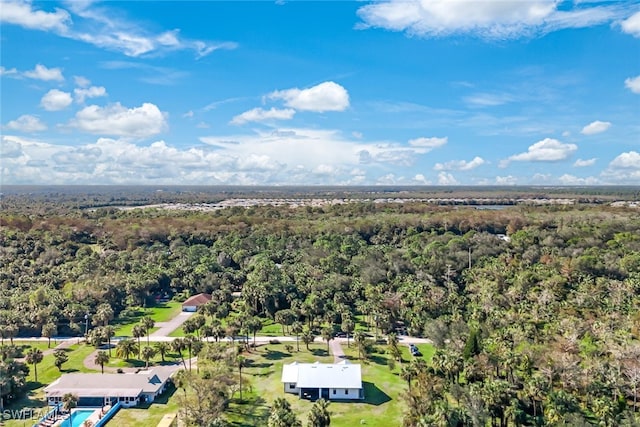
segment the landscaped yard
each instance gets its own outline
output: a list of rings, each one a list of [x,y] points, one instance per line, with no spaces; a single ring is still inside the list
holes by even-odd
[[[157,425],[165,414],[172,413],[178,413],[179,409],[177,400],[175,397],[175,388],[171,387],[153,403],[143,407],[123,409],[119,410],[112,420],[107,425],[133,427],[152,427]]]
[[[282,365],[295,361],[333,363],[333,357],[327,355],[325,344],[315,343],[310,346],[311,352],[301,343],[300,352],[295,352],[295,344],[291,344],[294,349],[290,354],[285,348],[285,344],[271,344],[259,347],[245,356],[251,361],[249,366],[242,371],[252,387],[246,395],[249,402],[242,405],[231,403],[229,410],[229,418],[233,425],[246,427],[266,424],[271,404],[276,397],[285,397],[304,424],[308,413],[312,406],[312,402],[284,392],[281,380]],[[363,384],[365,391],[365,400],[361,402],[331,402],[330,408],[333,427],[362,425],[383,427],[400,425],[405,406],[400,395],[406,390],[406,382],[399,377],[401,367],[398,363],[392,372],[387,365],[387,355],[383,353],[387,345],[376,345],[378,352],[370,355],[370,360],[364,363],[357,360],[354,346],[348,349],[345,342],[343,349],[353,363],[362,363]],[[432,346],[427,344],[418,345],[426,360],[432,355]],[[403,352],[405,363],[411,358],[407,347]]]
[[[81,344],[77,344],[65,349],[68,356],[68,360],[62,367],[61,373],[54,364],[55,359],[53,354],[45,356],[42,361],[37,365],[38,379],[36,383],[33,365],[29,365],[30,372],[27,378],[27,387],[28,391],[24,397],[7,405],[7,410],[15,410],[24,409],[28,411],[33,408],[33,414],[39,414],[46,409],[46,403],[44,399],[44,387],[59,378],[63,373],[70,372],[94,372],[87,369],[83,366],[83,361],[90,353],[94,351],[94,347]],[[4,425],[7,427],[20,427],[25,425],[24,420],[6,420]]]
[[[114,321],[114,325],[116,326],[116,336],[131,336],[133,326],[139,323],[141,318],[147,316],[151,317],[156,323],[161,322],[167,322],[181,312],[181,302],[171,301],[166,303],[162,303],[150,308],[138,308],[135,312],[134,316],[119,318]],[[155,327],[150,330],[150,334],[159,328]]]

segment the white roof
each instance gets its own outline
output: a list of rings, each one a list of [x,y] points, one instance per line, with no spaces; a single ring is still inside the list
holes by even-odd
[[[361,365],[341,362],[337,364],[305,363],[294,363],[287,365],[283,365],[282,382],[291,383],[296,383],[296,388],[329,388],[362,389]]]
[[[81,397],[90,397],[107,396],[111,397],[124,396],[138,396],[141,392],[152,393],[157,392],[168,379],[168,374],[162,370],[155,370],[143,371],[136,374],[123,374],[77,373],[65,374],[44,389],[45,393],[48,397],[61,396],[67,393],[73,393]]]

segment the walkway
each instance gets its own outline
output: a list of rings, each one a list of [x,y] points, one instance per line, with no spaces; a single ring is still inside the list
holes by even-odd
[[[336,340],[337,339],[333,339],[329,341],[330,347],[330,351],[331,353],[334,357],[334,363],[337,363],[341,361],[345,358],[345,355],[342,349],[340,341]]]
[[[149,335],[152,340],[154,338],[167,337],[174,331],[179,328],[182,324],[194,314],[194,312],[181,312],[167,322],[158,322],[154,325],[160,328],[154,332]]]

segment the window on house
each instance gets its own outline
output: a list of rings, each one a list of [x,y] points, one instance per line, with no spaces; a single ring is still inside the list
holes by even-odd
[[[337,391],[336,389],[333,389],[333,394],[335,395]]]
[[[295,384],[289,384],[289,389],[295,389]]]
[[[349,394],[348,393],[348,389],[345,389],[345,395]]]

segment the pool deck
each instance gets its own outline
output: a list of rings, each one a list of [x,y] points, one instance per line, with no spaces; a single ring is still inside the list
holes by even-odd
[[[95,425],[104,415],[111,407],[107,405],[102,408],[85,408],[82,407],[74,409],[72,412],[83,411],[87,411],[93,409],[93,412],[86,420],[91,422],[91,425]],[[70,417],[66,417],[63,419],[59,419],[53,424],[45,424],[41,423],[40,426],[45,426],[60,427],[65,420]]]

